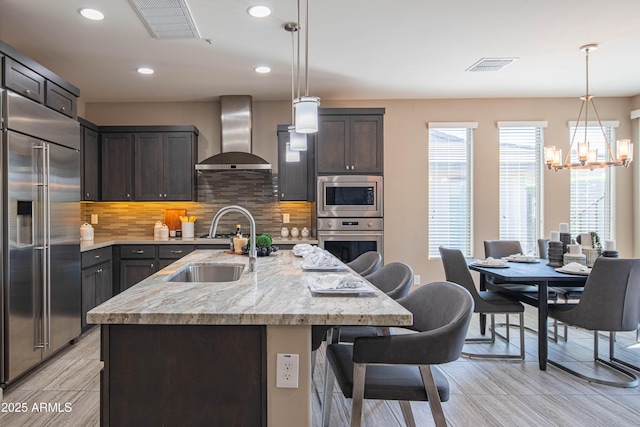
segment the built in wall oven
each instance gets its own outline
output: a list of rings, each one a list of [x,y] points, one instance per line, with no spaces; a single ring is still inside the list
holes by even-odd
[[[318,218],[318,227],[317,236],[320,247],[328,251],[344,262],[350,262],[362,254],[369,251],[376,251],[383,255],[383,218]]]
[[[383,176],[353,175],[334,175],[332,176],[318,176],[317,181],[317,214],[319,218],[331,217],[348,218],[372,217],[383,218]]]

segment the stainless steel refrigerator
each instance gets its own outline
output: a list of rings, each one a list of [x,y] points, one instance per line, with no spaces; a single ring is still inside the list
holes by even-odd
[[[80,223],[79,126],[77,122],[35,102],[7,90],[0,89],[0,115],[2,119],[1,182],[0,214],[2,225],[0,270],[2,279],[0,345],[0,385],[5,386],[78,337],[80,333],[81,288],[79,227]]]

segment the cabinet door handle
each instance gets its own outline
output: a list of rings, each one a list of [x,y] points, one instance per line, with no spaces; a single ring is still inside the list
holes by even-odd
[[[346,170],[349,170],[350,169],[349,165],[346,165]]]
[[[282,192],[281,197],[283,197],[284,199],[285,195],[284,192],[283,194]]]
[[[154,264],[152,262],[150,265],[150,268],[154,268]]]
[[[162,198],[162,194],[160,192],[159,197],[160,198]]]
[[[169,252],[176,254],[180,254],[184,251],[180,250],[172,250]]]
[[[95,260],[96,259],[98,259],[102,256],[98,255],[94,255]]]
[[[354,170],[355,168],[355,167],[353,164],[351,167],[351,170]]]
[[[65,108],[64,106],[60,108],[61,111],[65,111],[66,110],[66,106]]]
[[[102,269],[98,269],[97,272],[98,274],[102,272],[103,270]]]
[[[25,94],[29,95],[31,94],[31,90],[27,89],[23,92],[25,92]]]
[[[126,198],[129,199],[130,197],[130,193],[127,193]]]
[[[144,252],[144,250],[132,250],[132,253],[141,254],[145,253]]]
[[[167,194],[165,192],[164,196],[165,200],[167,198]]]
[[[86,197],[90,197],[90,193],[86,193]]]

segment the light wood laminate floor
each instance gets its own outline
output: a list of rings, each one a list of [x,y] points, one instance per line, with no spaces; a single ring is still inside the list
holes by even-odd
[[[552,366],[545,372],[538,370],[536,334],[526,333],[526,361],[479,360],[463,358],[441,367],[451,383],[451,398],[442,405],[449,425],[454,426],[628,426],[640,424],[640,388],[623,389],[592,384],[580,380]],[[99,329],[95,328],[82,336],[77,344],[70,347],[23,379],[5,390],[2,408],[7,410],[10,404],[27,403],[27,413],[0,412],[0,427],[43,426],[99,426],[99,374],[102,364],[99,359]],[[586,331],[569,328],[569,342],[549,343],[549,358],[591,369],[593,335]],[[397,402],[365,401],[364,426],[379,427],[405,426]],[[618,334],[616,355],[636,365],[640,365],[640,344],[636,343],[634,332]],[[339,391],[335,388],[330,426],[348,426],[351,402],[343,398]],[[465,346],[470,351],[519,352],[517,330],[512,328],[512,344],[508,347],[499,341],[491,350],[491,345],[477,344]],[[433,423],[427,403],[411,403],[418,426],[431,426]],[[318,356],[315,380],[322,393],[324,355],[321,347]],[[313,427],[320,425],[320,406],[314,395]],[[535,311],[527,307],[526,320],[528,326],[536,327]],[[478,322],[475,315],[468,335],[478,334]],[[36,412],[32,405],[49,404],[50,411]],[[608,339],[601,341],[601,355],[608,350]],[[57,403],[61,411],[55,411]]]

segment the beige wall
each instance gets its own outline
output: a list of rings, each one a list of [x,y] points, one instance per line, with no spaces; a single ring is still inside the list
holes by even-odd
[[[411,265],[416,273],[421,275],[423,283],[444,279],[440,259],[428,260],[428,198],[427,123],[431,121],[473,121],[479,123],[474,135],[475,150],[474,165],[474,209],[475,213],[474,254],[483,257],[483,240],[499,238],[498,153],[498,134],[497,121],[522,120],[546,120],[545,143],[551,145],[568,145],[569,133],[567,122],[576,120],[580,104],[576,98],[553,98],[549,99],[481,99],[423,100],[322,101],[322,107],[386,107],[385,124],[385,262],[402,261]],[[201,130],[199,154],[200,160],[219,151],[219,102],[199,102],[195,103],[133,103],[125,104],[103,103],[86,103],[84,118],[99,125],[195,125]],[[254,102],[254,152],[277,165],[276,125],[290,122],[290,105],[288,101],[275,102]],[[616,168],[617,194],[616,238],[618,250],[625,256],[636,256],[633,237],[635,196],[633,175],[638,162],[634,162],[631,169]],[[545,215],[544,234],[557,229],[560,222],[569,222],[569,173],[546,171],[544,175],[545,183],[544,211]],[[632,137],[637,147],[638,135],[637,124],[633,132],[629,112],[640,104],[640,97],[630,98],[601,98],[596,101],[601,120],[620,120],[617,138]]]

